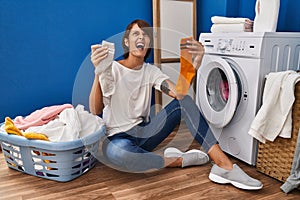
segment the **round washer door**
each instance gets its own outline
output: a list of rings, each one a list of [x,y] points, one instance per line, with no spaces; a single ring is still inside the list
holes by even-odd
[[[228,62],[220,57],[216,57],[208,60],[210,61],[205,63],[207,64],[202,65],[198,71],[198,97],[199,105],[205,118],[213,125],[218,128],[221,128],[225,126],[230,122],[234,115],[236,109],[238,105],[239,95],[238,84],[235,73]]]

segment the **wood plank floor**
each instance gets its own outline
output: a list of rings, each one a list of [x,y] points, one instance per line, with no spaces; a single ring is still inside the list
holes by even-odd
[[[168,168],[149,173],[141,173],[137,174],[118,171],[99,163],[91,170],[78,178],[71,181],[63,183],[44,179],[25,174],[8,168],[4,160],[2,152],[0,150],[0,199],[7,199],[11,200],[24,199],[41,199],[45,200],[56,199],[78,199],[83,200],[87,199],[124,200],[158,199],[163,200],[180,199],[185,200],[189,199],[193,200],[202,199],[262,199],[267,200],[280,199],[300,199],[300,190],[295,190],[288,194],[283,193],[280,189],[282,183],[257,171],[254,166],[250,166],[231,157],[231,159],[247,172],[250,175],[262,181],[264,185],[263,189],[256,191],[246,191],[235,188],[230,185],[222,185],[213,183],[207,178],[212,165],[210,162],[202,166],[183,168]],[[193,140],[185,126],[184,125],[179,128],[178,134],[173,133],[166,141],[157,148],[157,152],[161,153],[166,146],[176,146],[182,149],[188,148],[200,148]],[[189,141],[190,145],[185,142]]]

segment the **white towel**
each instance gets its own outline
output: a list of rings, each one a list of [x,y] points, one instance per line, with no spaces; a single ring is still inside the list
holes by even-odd
[[[232,32],[252,32],[252,28],[250,27],[245,26],[245,24],[241,23],[237,24],[213,24],[211,28],[211,32],[213,33],[217,33]]]
[[[256,14],[254,20],[254,26],[253,28],[254,32],[276,32],[279,11],[280,5],[280,0],[256,0],[255,10]]]
[[[266,76],[266,80],[263,97],[263,103],[251,125],[250,129],[248,133],[255,138],[264,143],[268,140],[273,142],[278,135],[285,138],[290,138],[292,129],[292,106],[295,100],[294,91],[295,84],[300,80],[300,75],[294,71],[288,71],[278,72],[274,72],[270,73]]]
[[[211,17],[211,19],[212,23],[217,24],[235,24],[244,23],[253,24],[253,21],[248,18],[234,17],[228,17],[218,16],[215,16]]]

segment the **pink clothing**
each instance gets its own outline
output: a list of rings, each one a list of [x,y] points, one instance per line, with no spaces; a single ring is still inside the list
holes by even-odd
[[[45,107],[39,110],[37,110],[32,113],[24,118],[22,116],[18,116],[14,119],[14,123],[17,128],[21,130],[25,130],[30,127],[33,126],[38,126],[46,124],[50,121],[55,119],[64,109],[69,108],[73,108],[73,105],[69,104],[65,104],[61,105],[57,105],[53,106]]]

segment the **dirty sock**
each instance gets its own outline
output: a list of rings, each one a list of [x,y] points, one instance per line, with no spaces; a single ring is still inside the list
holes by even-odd
[[[180,42],[180,74],[178,78],[178,80],[176,84],[176,89],[177,93],[181,95],[185,95],[187,94],[192,81],[196,73],[196,71],[192,63],[192,55],[187,48],[187,42],[188,40],[192,40],[192,37],[187,37],[189,38],[182,38]]]

